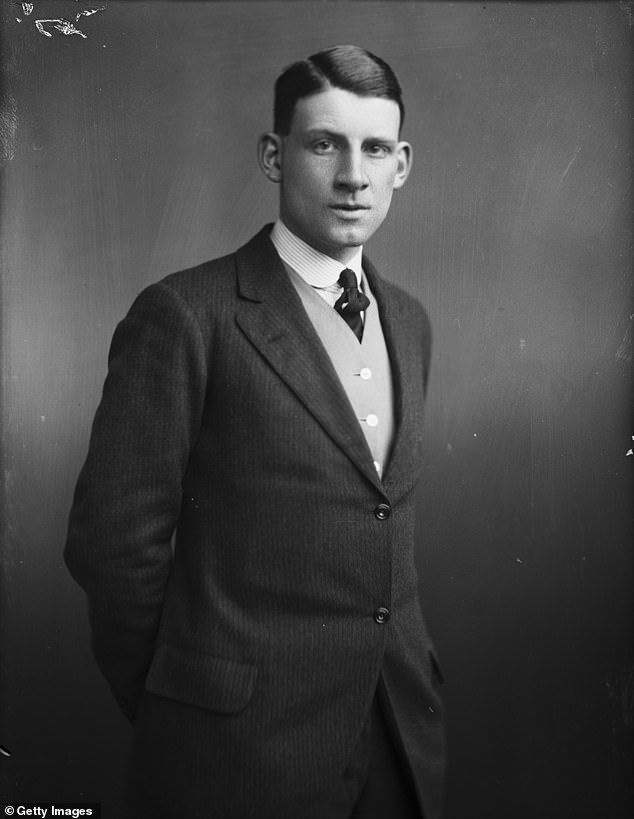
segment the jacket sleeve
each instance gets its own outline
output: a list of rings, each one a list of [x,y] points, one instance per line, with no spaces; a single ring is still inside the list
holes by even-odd
[[[88,455],[76,486],[64,556],[69,570],[87,594],[94,655],[127,718],[133,720],[152,657],[172,556],[171,541],[181,505],[182,481],[192,445],[198,434],[205,392],[206,358],[202,335],[195,314],[178,293],[162,282],[144,290],[115,331],[110,351],[108,373],[92,430]]]

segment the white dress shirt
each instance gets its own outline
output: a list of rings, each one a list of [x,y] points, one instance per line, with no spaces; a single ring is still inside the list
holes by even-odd
[[[316,250],[298,237],[278,218],[271,232],[271,239],[282,261],[293,270],[308,284],[333,308],[343,289],[337,282],[344,267],[353,270],[357,278],[358,287],[361,287],[363,282],[362,259],[362,246],[358,248],[353,258],[345,264]]]

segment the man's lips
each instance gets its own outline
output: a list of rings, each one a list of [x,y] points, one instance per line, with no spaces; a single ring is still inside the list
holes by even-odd
[[[335,204],[330,205],[331,209],[344,211],[353,213],[361,211],[368,210],[370,207],[358,204],[344,204],[346,203],[339,204]]]

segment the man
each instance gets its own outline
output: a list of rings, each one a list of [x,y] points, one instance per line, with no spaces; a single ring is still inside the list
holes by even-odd
[[[66,551],[67,566],[88,594],[95,655],[124,712],[135,724],[130,780],[130,817],[285,819],[439,817],[444,754],[437,662],[419,608],[413,553],[413,490],[421,469],[421,426],[431,333],[423,309],[401,290],[381,280],[361,248],[386,217],[393,191],[404,184],[411,166],[411,146],[400,139],[403,109],[399,84],[388,65],[363,49],[340,45],[289,67],[276,82],[274,130],[259,139],[259,161],[265,175],[280,188],[280,218],[232,255],[168,277],[141,293],[114,335],[103,397],[95,419],[88,457],[77,486]]]

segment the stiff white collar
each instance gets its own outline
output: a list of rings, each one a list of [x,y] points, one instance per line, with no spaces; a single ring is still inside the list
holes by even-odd
[[[359,247],[353,258],[345,264],[316,250],[298,237],[278,218],[271,232],[271,239],[282,261],[290,267],[312,287],[320,289],[330,288],[337,283],[342,270],[346,267],[354,271],[359,285],[362,281],[362,247]]]

